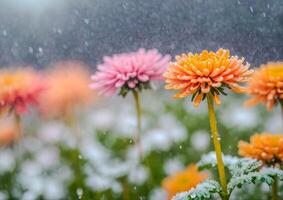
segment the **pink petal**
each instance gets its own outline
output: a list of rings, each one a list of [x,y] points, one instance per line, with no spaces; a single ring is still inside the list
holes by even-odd
[[[128,87],[133,89],[134,87],[135,89],[136,83],[133,81],[129,81],[128,83]]]

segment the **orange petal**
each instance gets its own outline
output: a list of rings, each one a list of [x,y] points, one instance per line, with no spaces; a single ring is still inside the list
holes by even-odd
[[[258,105],[256,104],[260,103],[260,99],[256,98],[251,98],[253,99],[250,99],[246,101],[245,100],[244,106],[248,107]]]
[[[204,94],[202,93],[198,93],[200,94],[197,94],[193,101],[193,105],[196,107],[198,107],[200,103],[202,100]]]
[[[221,101],[218,95],[216,94],[215,93],[213,97],[216,104],[219,105],[221,104]]]

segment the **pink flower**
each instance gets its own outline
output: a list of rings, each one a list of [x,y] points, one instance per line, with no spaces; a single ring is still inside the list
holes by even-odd
[[[125,96],[129,90],[140,90],[149,88],[150,81],[155,80],[163,80],[162,75],[165,71],[169,63],[170,59],[169,55],[162,56],[156,49],[146,51],[145,49],[139,49],[137,52],[125,53],[113,55],[112,57],[104,57],[104,63],[98,66],[98,71],[91,77],[94,82],[89,86],[93,89],[97,89],[98,93],[103,95],[110,96],[114,93],[119,89],[121,95]]]
[[[0,73],[0,113],[4,113],[9,111],[14,110],[17,115],[21,115],[27,112],[29,105],[37,106],[39,96],[45,87],[41,76],[30,68],[18,69],[13,71],[7,70],[1,70]]]

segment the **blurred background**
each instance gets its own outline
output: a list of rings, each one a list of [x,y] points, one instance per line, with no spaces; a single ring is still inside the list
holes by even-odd
[[[169,93],[164,91],[162,85],[157,85],[155,91],[145,91],[142,95],[143,122],[141,143],[144,158],[140,163],[137,147],[133,140],[136,132],[136,124],[134,103],[132,97],[115,97],[108,99],[96,99],[92,102],[77,108],[72,119],[47,119],[39,117],[37,112],[32,111],[22,119],[22,135],[8,137],[1,127],[6,127],[8,121],[1,121],[0,131],[0,200],[17,199],[27,200],[40,199],[56,200],[64,199],[127,200],[166,200],[168,195],[162,186],[163,179],[183,169],[191,163],[197,162],[203,154],[212,150],[206,106],[204,102],[198,109],[193,107],[188,99],[173,101]],[[204,49],[215,50],[221,47],[230,49],[232,53],[243,57],[255,67],[268,61],[283,60],[283,4],[281,0],[153,0],[0,0],[0,67],[31,65],[38,69],[49,68],[50,64],[63,60],[78,60],[88,65],[93,73],[104,56],[123,52],[134,51],[141,47],[158,49],[161,53],[174,55],[189,51],[198,52]],[[243,108],[243,102],[248,98],[240,95],[230,95],[223,100],[222,106],[216,108],[219,121],[219,129],[223,142],[223,150],[226,154],[237,155],[237,144],[240,139],[247,140],[254,133],[267,131],[273,133],[282,133],[279,108],[268,114],[263,107]],[[246,200],[268,199],[269,186],[243,188],[233,193],[231,199],[238,200],[238,193],[247,193]]]
[[[183,52],[192,51],[196,52],[205,49],[215,50],[220,47],[227,48],[238,55],[243,56],[254,66],[264,63],[270,60],[282,60],[283,50],[283,5],[281,0],[216,0],[212,1],[206,0],[155,0],[83,0],[79,1],[73,0],[0,0],[0,66],[23,64],[32,64],[39,67],[45,66],[57,60],[73,58],[81,60],[94,67],[99,63],[104,55],[136,50],[141,47],[148,48],[157,48],[163,53],[174,55]]]

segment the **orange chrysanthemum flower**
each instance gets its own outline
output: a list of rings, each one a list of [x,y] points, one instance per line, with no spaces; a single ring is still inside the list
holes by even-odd
[[[39,76],[35,72],[30,69],[21,69],[13,71],[4,70],[0,72],[0,109],[1,113],[8,111],[14,111],[18,115],[22,114],[26,112],[29,105],[37,105],[37,101],[40,94],[44,88]]]
[[[283,99],[283,62],[279,62],[277,63],[269,63],[266,65],[261,66],[258,70],[256,70],[248,84],[247,91],[248,94],[252,96],[252,99],[248,100],[245,105],[255,105],[259,103],[262,103],[266,105],[267,110],[271,110],[275,104],[281,101],[282,103]]]
[[[71,116],[76,108],[81,107],[90,103],[92,99],[93,95],[93,91],[89,89],[90,79],[89,80],[90,75],[87,69],[87,67],[80,63],[75,61],[63,61],[65,62],[60,62],[54,65],[51,70],[47,71],[46,84],[46,88],[45,92],[41,95],[40,102],[40,110],[43,116],[48,117],[61,117],[63,118]]]
[[[265,162],[269,163],[273,163],[277,161],[279,161],[283,162],[283,134],[271,134],[266,133],[262,134],[256,134],[250,137],[250,143],[244,142],[245,141],[240,141],[238,145],[239,150],[238,154],[245,157],[249,157],[264,161]]]
[[[163,189],[167,192],[168,196],[168,200],[178,193],[181,192],[187,191],[203,181],[208,178],[208,174],[204,172],[199,172],[197,166],[193,164],[191,164],[183,171],[178,172],[175,174],[166,178],[162,181],[162,185]]]
[[[174,98],[183,98],[192,94],[192,100],[197,107],[203,99],[205,99],[206,95],[210,93],[212,94],[216,103],[220,104],[219,94],[227,94],[222,90],[226,87],[236,92],[244,92],[245,88],[239,85],[238,83],[247,81],[252,72],[249,68],[249,63],[244,64],[244,58],[239,59],[237,56],[230,56],[230,50],[220,49],[216,52],[208,52],[206,49],[199,54],[192,54],[192,53],[176,56],[176,62],[171,63],[168,69],[164,74],[165,80],[167,84],[164,88],[169,89],[180,90],[180,92],[174,95]]]

